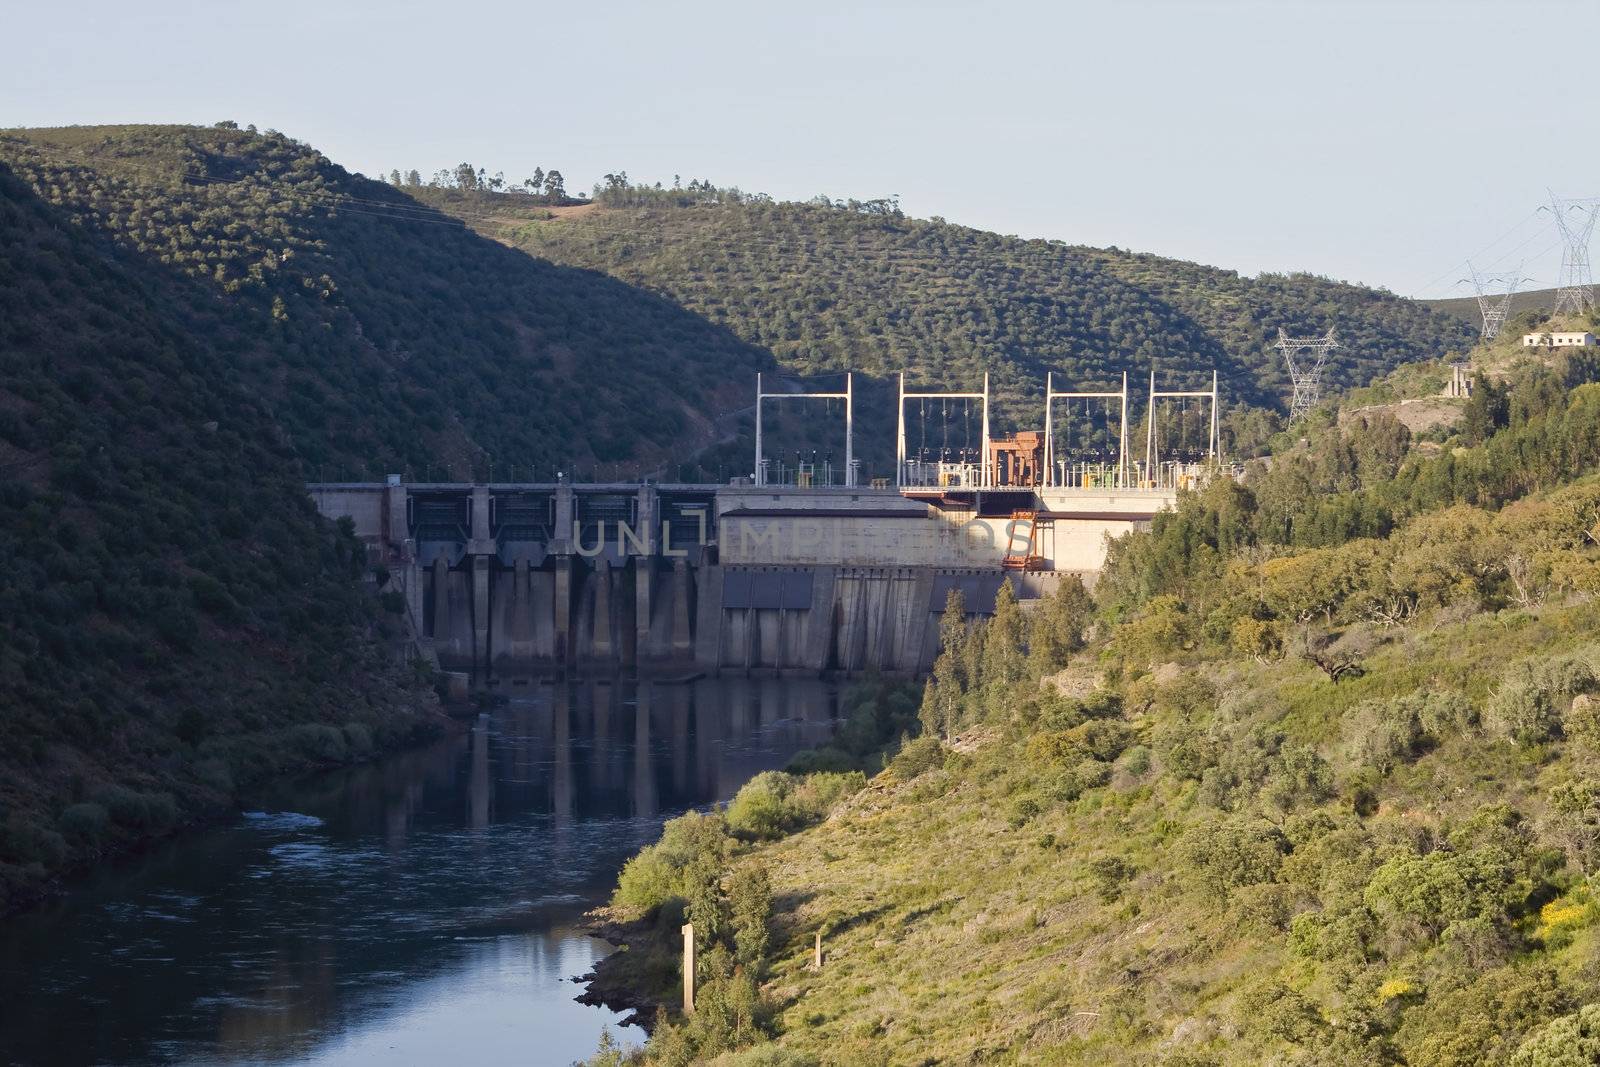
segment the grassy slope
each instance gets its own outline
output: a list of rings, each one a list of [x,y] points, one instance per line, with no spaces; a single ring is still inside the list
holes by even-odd
[[[1183,884],[1173,847],[1186,827],[1226,817],[1196,801],[1196,787],[1153,769],[1137,776],[1120,770],[1111,785],[1017,825],[1006,816],[1014,794],[1028,788],[1019,750],[995,741],[963,769],[938,771],[907,784],[881,783],[824,825],[752,852],[773,874],[775,899],[794,902],[778,916],[786,936],[770,989],[782,1006],[780,1043],[838,1063],[997,1062],[1061,1063],[1160,1062],[1168,1053],[1187,1052],[1228,1063],[1270,1063],[1303,1051],[1251,1030],[1240,993],[1281,969],[1315,987],[1314,969],[1290,957],[1285,931],[1261,923],[1242,900],[1227,906]],[[1334,749],[1341,714],[1364,699],[1399,695],[1443,681],[1481,701],[1512,657],[1579,648],[1600,620],[1593,604],[1530,616],[1488,617],[1407,635],[1369,661],[1366,677],[1336,686],[1304,663],[1197,665],[1228,694],[1217,714],[1222,721],[1280,730],[1293,740]],[[1457,821],[1480,805],[1506,801],[1536,820],[1543,816],[1540,785],[1559,774],[1560,764],[1540,768],[1504,742],[1464,735],[1427,754],[1385,786],[1374,822],[1421,832]],[[1579,999],[1600,993],[1589,959],[1596,942],[1590,934],[1549,958]],[[813,932],[826,916],[847,920],[829,939],[829,963],[819,974],[804,967]],[[1137,872],[1106,901],[1090,864],[1115,855]],[[1378,1002],[1352,1005],[1323,986],[1333,1011],[1377,1008]]]
[[[240,370],[226,334],[194,328],[210,319],[210,295],[72,220],[0,164],[0,911],[31,898],[56,874],[223,808],[261,775],[359,756],[440,725],[434,698],[381,654],[382,623],[358,585],[359,545],[317,517],[281,427]]]

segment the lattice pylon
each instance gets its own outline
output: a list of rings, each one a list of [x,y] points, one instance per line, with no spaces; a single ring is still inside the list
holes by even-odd
[[[1554,315],[1581,315],[1595,309],[1596,301],[1590,268],[1588,248],[1596,222],[1597,211],[1595,202],[1564,201],[1551,193],[1551,204],[1541,209],[1551,212],[1563,242],[1563,255],[1560,280],[1553,310]]]
[[[1485,342],[1491,341],[1498,335],[1508,316],[1514,296],[1521,283],[1530,280],[1522,276],[1520,265],[1517,271],[1507,274],[1481,274],[1468,261],[1470,278],[1461,280],[1458,284],[1464,284],[1470,281],[1474,286],[1482,320],[1481,339]]]
[[[1277,347],[1283,354],[1293,387],[1288,419],[1293,422],[1309,413],[1321,400],[1321,379],[1329,350],[1338,347],[1332,327],[1323,337],[1307,338],[1290,338],[1280,326]]]

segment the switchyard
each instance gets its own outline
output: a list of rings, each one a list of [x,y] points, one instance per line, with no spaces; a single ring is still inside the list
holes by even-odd
[[[1090,582],[1103,565],[1108,540],[1144,526],[1184,490],[1219,473],[1216,379],[1207,390],[1160,390],[1151,373],[1142,457],[1129,456],[1128,388],[1060,391],[1048,380],[1045,428],[998,439],[990,434],[988,381],[980,391],[940,393],[899,388],[895,479],[863,480],[854,454],[855,394],[851,375],[839,393],[768,394],[758,382],[756,451],[751,474],[726,484],[523,482],[409,482],[395,474],[382,482],[314,483],[308,487],[318,509],[329,518],[348,517],[401,594],[418,650],[445,670],[467,674],[478,684],[573,669],[914,675],[928,670],[937,652],[937,621],[953,588],[961,590],[968,613],[989,614],[1002,581],[1009,579],[1024,601],[1048,594],[1068,574]],[[844,467],[775,464],[763,451],[762,403],[781,394],[843,401],[847,455]],[[907,406],[956,400],[978,405],[981,438],[960,449],[911,447],[906,435]],[[1180,399],[1201,404],[1207,438],[1199,452],[1164,451],[1155,406]],[[1058,409],[1076,403],[1102,404],[1109,420],[1097,437],[1071,434]]]

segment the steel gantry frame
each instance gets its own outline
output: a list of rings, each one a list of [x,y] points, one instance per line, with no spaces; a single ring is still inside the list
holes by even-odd
[[[1154,477],[1155,465],[1160,460],[1156,452],[1155,433],[1155,409],[1157,399],[1196,398],[1210,399],[1210,436],[1208,452],[1208,459],[1214,461],[1219,458],[1218,389],[1218,371],[1213,370],[1211,390],[1156,390],[1156,371],[1152,368],[1150,373],[1149,398],[1147,414],[1147,436],[1145,458],[1145,475],[1147,479]]]
[[[991,473],[989,459],[990,433],[989,407],[990,381],[988,372],[984,372],[982,392],[907,392],[905,386],[905,375],[903,371],[899,375],[899,399],[897,405],[897,444],[896,487],[905,487],[907,462],[905,405],[908,400],[923,399],[964,399],[981,401],[981,448],[979,468],[979,488],[991,488]]]
[[[1470,277],[1459,281],[1458,285],[1471,283],[1474,287],[1482,321],[1480,337],[1485,342],[1493,340],[1497,337],[1507,318],[1517,290],[1522,283],[1531,279],[1522,276],[1521,263],[1515,272],[1504,274],[1480,274],[1469,259],[1467,263]]]
[[[1307,415],[1321,400],[1321,379],[1330,349],[1338,347],[1333,327],[1324,336],[1311,338],[1291,338],[1281,326],[1276,346],[1283,354],[1291,380],[1292,392],[1288,420],[1292,422]],[[1299,354],[1307,351],[1314,353],[1309,363]]]
[[[755,413],[755,485],[767,486],[767,462],[763,453],[763,424],[762,409],[763,401],[770,399],[811,399],[826,400],[841,399],[845,401],[845,486],[854,488],[859,480],[853,452],[853,372],[846,372],[846,386],[844,392],[814,393],[770,393],[763,391],[763,374],[758,371]]]
[[[1599,204],[1592,200],[1582,201],[1563,200],[1550,191],[1551,204],[1538,210],[1550,212],[1554,219],[1563,244],[1563,255],[1559,286],[1552,311],[1554,315],[1582,315],[1596,308],[1596,300],[1590,268],[1589,243],[1597,221]],[[1576,222],[1571,216],[1575,212],[1580,216]]]
[[[1076,391],[1058,392],[1053,389],[1053,372],[1047,372],[1047,389],[1045,409],[1045,487],[1054,487],[1056,478],[1053,409],[1056,399],[1114,399],[1120,402],[1120,416],[1119,421],[1120,439],[1117,464],[1119,488],[1126,488],[1128,484],[1128,378],[1126,370],[1122,374],[1122,387],[1120,391]]]

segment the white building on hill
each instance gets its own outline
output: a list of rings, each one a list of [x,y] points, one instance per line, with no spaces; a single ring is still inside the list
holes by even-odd
[[[1598,345],[1595,334],[1588,332],[1549,332],[1523,335],[1522,347],[1592,347]]]

